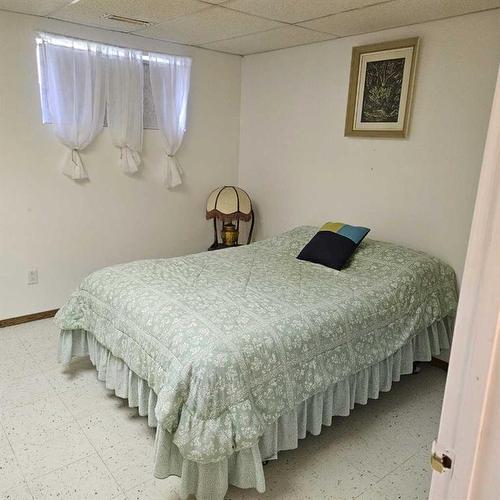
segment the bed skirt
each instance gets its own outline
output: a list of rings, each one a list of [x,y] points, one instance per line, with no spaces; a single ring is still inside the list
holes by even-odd
[[[149,425],[156,428],[154,475],[159,479],[174,475],[181,477],[181,497],[186,498],[190,493],[200,500],[222,500],[229,485],[244,488],[255,488],[260,492],[265,492],[265,482],[262,461],[276,459],[279,451],[298,448],[298,440],[305,438],[307,432],[316,435],[320,434],[323,425],[331,426],[333,416],[347,416],[356,404],[366,404],[369,398],[377,399],[380,392],[390,391],[393,381],[399,381],[401,375],[412,373],[414,361],[430,361],[431,357],[450,347],[450,342],[453,326],[453,318],[447,317],[418,333],[391,356],[330,386],[324,391],[314,395],[297,406],[295,410],[283,415],[273,424],[269,426],[256,445],[236,452],[228,458],[214,463],[202,464],[183,458],[173,441],[172,434],[157,425],[155,410],[157,397],[146,382],[129,369],[127,365],[96,340],[92,333],[81,330],[65,330],[61,332],[59,344],[59,360],[67,365],[73,357],[89,356],[98,373],[98,378],[120,398],[128,399],[129,406],[138,408],[139,415],[147,416]]]

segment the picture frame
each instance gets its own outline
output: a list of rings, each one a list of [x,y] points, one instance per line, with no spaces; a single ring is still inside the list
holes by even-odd
[[[348,97],[345,128],[345,136],[384,137],[405,138],[408,134],[419,44],[419,37],[410,38],[368,45],[353,47],[352,54]]]

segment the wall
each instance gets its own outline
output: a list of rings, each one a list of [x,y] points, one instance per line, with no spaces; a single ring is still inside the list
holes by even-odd
[[[487,12],[247,57],[243,58],[239,183],[252,196],[258,212],[257,237],[266,237],[302,224],[320,225],[327,220],[338,220],[372,227],[371,237],[396,242],[427,251],[442,258],[454,267],[460,277],[462,272],[493,91],[500,57],[500,10]],[[344,126],[352,46],[414,36],[422,37],[409,139],[344,138]]]
[[[237,179],[240,107],[240,57],[232,56],[29,16],[0,12],[0,228],[0,319],[59,307],[84,276],[96,269],[110,264],[137,259],[170,256],[205,250],[212,241],[212,225],[204,219],[205,200],[210,190],[224,183],[235,183]],[[139,175],[128,177],[118,167],[118,150],[113,147],[106,129],[82,154],[91,182],[80,184],[59,173],[59,164],[67,153],[46,124],[42,126],[37,83],[35,48],[35,33],[37,29],[137,48],[193,56],[193,63],[187,135],[178,157],[185,171],[185,184],[171,192],[162,185],[163,155],[159,131],[145,131],[143,165]],[[39,270],[39,285],[27,285],[27,273],[32,267]]]
[[[105,265],[142,258],[169,256],[204,250],[211,241],[211,225],[204,220],[204,202],[209,191],[220,184],[237,182],[239,154],[239,184],[249,190],[257,208],[257,237],[263,238],[301,224],[322,224],[325,220],[338,219],[372,227],[371,237],[398,242],[428,251],[451,263],[461,276],[496,70],[500,57],[500,10],[476,14],[243,58],[240,124],[240,58],[198,49],[29,16],[0,12],[0,298],[0,319],[58,307],[86,274]],[[82,155],[91,178],[89,183],[78,184],[59,173],[59,166],[66,153],[47,125],[41,125],[37,82],[34,38],[38,29],[132,47],[193,56],[193,65],[187,136],[179,155],[186,174],[184,185],[170,192],[161,183],[163,156],[159,131],[145,131],[143,162],[140,174],[129,178],[118,170],[117,155],[106,129]],[[407,140],[360,139],[343,137],[351,46],[410,36],[422,37],[410,134]],[[26,285],[28,269],[39,269],[39,285]]]

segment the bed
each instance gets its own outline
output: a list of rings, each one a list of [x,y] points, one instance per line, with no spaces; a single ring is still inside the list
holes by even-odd
[[[365,404],[369,398],[377,398],[380,391],[388,391],[401,374],[412,373],[414,361],[426,361],[448,347],[457,303],[456,279],[453,270],[437,258],[401,246],[365,238],[347,267],[340,271],[296,259],[297,254],[318,229],[303,226],[282,234],[247,246],[166,259],[143,260],[105,268],[89,275],[57,314],[56,321],[61,330],[59,342],[59,359],[66,364],[74,357],[89,355],[97,370],[99,379],[148,419],[149,425],[156,427],[154,475],[159,478],[180,475],[182,497],[194,494],[199,500],[222,500],[229,484],[265,491],[263,461],[277,458],[278,451],[296,448],[306,433],[319,434],[323,425],[330,425],[334,415],[348,415],[355,403]]]

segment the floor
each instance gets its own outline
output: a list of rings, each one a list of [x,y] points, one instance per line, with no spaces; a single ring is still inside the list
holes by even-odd
[[[57,331],[51,319],[0,329],[1,360],[0,379],[0,498],[5,499],[124,499],[172,500],[177,498],[178,479],[155,480],[151,474],[154,431],[147,426],[147,421],[97,381],[95,371],[88,360],[78,360],[65,370],[56,363]],[[299,449],[280,453],[280,459],[266,465],[267,493],[259,495],[253,490],[229,489],[226,499],[359,499],[366,500],[389,499],[427,499],[430,480],[430,445],[437,432],[445,378],[444,371],[426,365],[419,374],[405,377],[378,400],[371,400],[367,406],[357,406],[348,418],[339,417],[321,435],[303,440]]]

